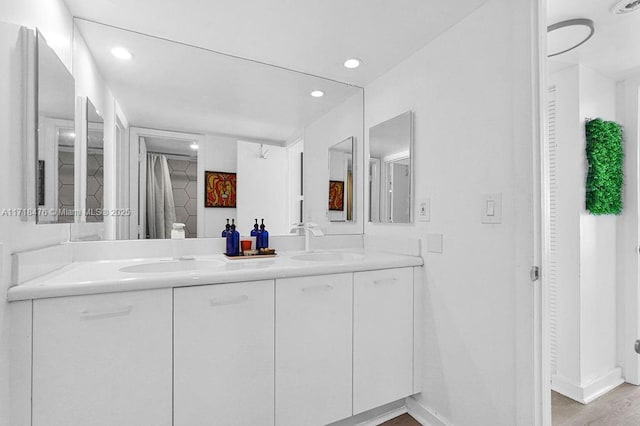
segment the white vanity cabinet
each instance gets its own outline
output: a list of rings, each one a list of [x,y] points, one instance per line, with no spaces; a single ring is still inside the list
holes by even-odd
[[[172,414],[172,289],[153,290],[94,295],[76,296],[33,300],[33,365],[32,388],[32,426],[137,426],[141,425],[170,426]]]
[[[306,426],[323,425],[352,416],[352,273],[281,279],[276,279],[276,426]]]
[[[353,413],[357,414],[379,406],[408,396],[413,393],[414,318],[413,291],[413,268],[399,268],[379,271],[360,272],[354,273],[354,309],[353,388]]]
[[[274,280],[178,288],[174,290],[174,426],[222,425],[229,426],[261,425],[269,426],[274,424]]]

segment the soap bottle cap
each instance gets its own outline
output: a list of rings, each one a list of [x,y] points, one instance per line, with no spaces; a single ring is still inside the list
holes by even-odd
[[[227,222],[225,226],[226,230],[228,230],[232,227],[231,226],[229,223],[230,219],[228,217],[226,220]]]
[[[235,220],[233,219],[231,219],[231,230],[235,230],[236,226],[235,224]]]
[[[256,217],[254,227],[255,230],[258,230],[259,226],[258,224],[258,220]]]
[[[261,219],[261,222],[260,229],[263,230],[265,229],[264,220],[265,219]]]

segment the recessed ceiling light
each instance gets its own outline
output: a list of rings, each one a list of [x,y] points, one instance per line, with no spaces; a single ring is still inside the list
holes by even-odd
[[[324,92],[321,90],[315,90],[310,93],[310,94],[313,98],[314,97],[318,98],[324,96]]]
[[[351,58],[349,59],[348,59],[344,62],[344,66],[349,69],[353,69],[357,68],[361,65],[361,61],[359,59],[355,58]]]
[[[191,149],[196,150],[197,150],[199,146],[198,145],[196,142],[193,142],[190,146]]]
[[[112,55],[117,58],[123,60],[131,60],[133,57],[132,53],[127,50],[126,48],[122,47],[115,47],[111,49],[111,51]]]
[[[581,18],[564,21],[551,25],[547,28],[548,34],[547,39],[548,57],[556,56],[570,51],[580,46],[589,40],[595,32],[593,20]]]

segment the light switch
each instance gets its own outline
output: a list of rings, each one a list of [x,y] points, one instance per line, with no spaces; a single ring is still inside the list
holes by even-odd
[[[482,196],[481,207],[481,222],[485,224],[498,224],[502,223],[502,193],[494,193],[492,194],[485,194]]]
[[[422,199],[418,201],[418,208],[417,217],[418,221],[425,222],[431,221],[430,220],[430,199],[428,198],[426,199]]]
[[[486,212],[487,216],[495,216],[495,201],[493,200],[489,200],[487,201]]]

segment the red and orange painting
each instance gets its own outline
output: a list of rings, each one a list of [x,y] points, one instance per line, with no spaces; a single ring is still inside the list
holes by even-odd
[[[215,172],[211,171],[205,171],[205,207],[219,207],[236,208],[236,173]]]
[[[344,181],[329,181],[329,210],[338,211],[344,211]]]

